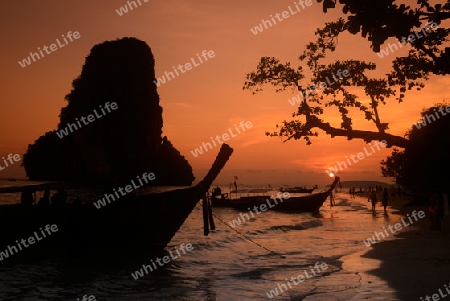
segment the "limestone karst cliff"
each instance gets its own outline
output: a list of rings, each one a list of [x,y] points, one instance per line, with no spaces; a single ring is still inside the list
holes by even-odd
[[[155,61],[150,48],[146,43],[135,38],[123,38],[115,41],[106,41],[93,47],[85,62],[79,77],[73,80],[71,92],[66,96],[67,106],[61,109],[59,126],[55,131],[48,132],[29,146],[23,162],[28,177],[32,180],[45,180],[126,182],[145,172],[153,172],[157,178],[152,184],[161,185],[190,185],[194,179],[191,167],[187,161],[162,133],[163,122],[162,117],[162,109],[159,104],[159,97],[154,83],[155,75],[154,67]]]

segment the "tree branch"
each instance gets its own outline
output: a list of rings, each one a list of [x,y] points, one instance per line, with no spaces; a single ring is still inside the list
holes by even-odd
[[[333,138],[337,136],[346,137],[350,140],[355,139],[361,139],[368,143],[374,140],[380,141],[385,140],[387,143],[387,147],[397,146],[402,148],[406,148],[409,144],[409,140],[405,138],[399,136],[395,136],[387,133],[367,131],[361,130],[355,130],[349,131],[344,129],[332,127],[329,123],[325,123],[316,118],[312,118],[302,125],[302,132],[305,133],[310,132],[313,128],[318,128],[324,131]],[[298,135],[292,134],[294,135],[290,135],[286,141],[292,139],[297,139],[302,138]]]

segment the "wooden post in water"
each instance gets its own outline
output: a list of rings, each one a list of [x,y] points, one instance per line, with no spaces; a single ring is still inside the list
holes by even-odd
[[[208,219],[209,215],[208,209],[209,205],[206,193],[205,193],[202,198],[203,210],[203,216],[204,230],[204,234],[206,237],[209,233],[209,223]]]
[[[208,215],[210,227],[211,230],[215,230],[215,225],[212,212],[212,206],[210,198],[207,199],[208,205]]]

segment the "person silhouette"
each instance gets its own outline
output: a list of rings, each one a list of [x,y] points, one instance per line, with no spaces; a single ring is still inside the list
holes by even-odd
[[[372,211],[375,211],[375,207],[377,200],[377,196],[375,191],[373,189],[369,197],[368,201],[371,201],[372,205]]]
[[[389,194],[386,188],[384,188],[382,198],[382,204],[384,208],[385,213],[386,212],[386,208],[388,204]]]
[[[26,187],[24,191],[22,192],[21,197],[21,204],[24,205],[28,206],[33,205],[34,201],[33,194],[33,188],[29,187]]]
[[[50,193],[49,189],[45,189],[44,196],[40,198],[38,202],[38,206],[46,206],[50,205]]]
[[[441,201],[439,193],[438,194],[436,190],[431,190],[431,191],[428,196],[429,202],[429,210],[431,225],[431,230],[441,230],[441,214],[442,210]]]
[[[57,190],[57,193],[54,194],[51,199],[51,204],[54,206],[63,206],[66,204],[66,200],[68,195],[66,191],[61,187],[60,186]]]

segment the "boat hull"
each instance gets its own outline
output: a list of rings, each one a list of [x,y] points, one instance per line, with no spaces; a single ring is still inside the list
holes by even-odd
[[[158,194],[152,194],[136,197],[124,197],[98,209],[93,204],[79,205],[69,205],[61,207],[48,207],[13,205],[0,207],[0,226],[2,230],[0,236],[0,250],[4,250],[9,246],[17,246],[16,240],[27,239],[37,233],[41,233],[40,228],[55,224],[59,230],[19,252],[33,254],[39,257],[39,253],[67,252],[78,254],[84,253],[89,254],[110,252],[125,253],[143,251],[155,251],[164,249],[192,211],[199,199],[201,194],[196,186],[187,189]]]
[[[256,206],[259,207],[265,204],[269,209],[279,211],[309,212],[317,212],[326,200],[329,195],[329,191],[316,194],[298,197],[292,197],[285,199],[271,199],[270,196],[258,196],[242,197],[238,199],[212,198],[212,205],[215,207],[231,207],[237,209],[246,211],[251,210]]]
[[[311,193],[316,189],[314,188],[308,189],[296,187],[294,188],[282,188],[278,191],[282,192],[297,193]]]
[[[340,180],[339,176],[335,178],[329,189],[323,192],[304,196],[271,199],[268,195],[262,196],[248,196],[235,199],[230,199],[227,194],[213,194],[211,197],[212,206],[219,207],[231,207],[240,210],[253,210],[254,206],[259,207],[266,205],[268,209],[280,211],[297,212],[318,212],[321,207],[336,186]]]
[[[74,255],[103,256],[107,254],[119,256],[126,256],[140,252],[156,252],[162,250],[169,242],[195,207],[197,203],[205,194],[233,152],[232,148],[223,143],[220,152],[210,170],[203,180],[195,186],[159,193],[148,193],[138,190],[108,203],[104,206],[97,208],[93,203],[64,205],[60,206],[6,205],[0,207],[0,252],[14,246],[19,249],[18,241],[31,237],[47,225],[56,225],[58,230],[50,235],[11,256],[15,258],[24,255],[31,257],[37,257],[69,253]],[[14,187],[1,189],[5,192],[18,192],[24,188]],[[39,189],[45,189],[46,185],[40,185]]]

